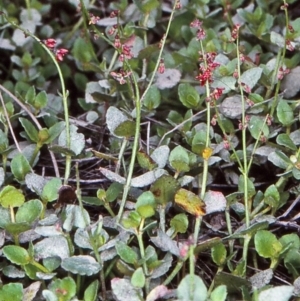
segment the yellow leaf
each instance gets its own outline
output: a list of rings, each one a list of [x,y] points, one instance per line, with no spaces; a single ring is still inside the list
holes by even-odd
[[[205,205],[203,202],[197,195],[192,192],[182,188],[180,189],[179,189],[175,196],[175,203],[187,212],[195,216],[201,216],[205,215]]]
[[[203,150],[202,155],[202,156],[204,160],[208,160],[211,156],[213,151],[211,148],[207,147]]]

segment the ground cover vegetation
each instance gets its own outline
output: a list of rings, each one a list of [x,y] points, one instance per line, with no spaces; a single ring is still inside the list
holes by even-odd
[[[3,0],[0,5],[0,152],[1,156],[0,173],[0,301],[31,301],[106,300],[129,301],[141,300],[220,301],[225,300],[268,301],[300,300],[299,182],[300,174],[299,84],[300,80],[300,4],[294,0],[245,1],[241,0],[193,0],[162,1],[154,0],[112,1],[94,0],[38,1],[34,0],[14,1]]]

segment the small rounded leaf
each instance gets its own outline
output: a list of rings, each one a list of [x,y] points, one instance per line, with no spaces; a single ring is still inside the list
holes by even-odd
[[[69,258],[65,258],[62,262],[61,267],[62,265],[62,268],[75,274],[85,275],[89,276],[95,274],[99,272],[101,268],[100,264],[92,257],[87,255],[80,255],[78,256],[73,256]]]
[[[131,283],[134,287],[143,288],[145,284],[145,275],[144,275],[142,267],[139,267],[133,274],[131,278]]]
[[[3,247],[3,252],[6,258],[12,262],[13,263],[19,265],[24,265],[29,263],[30,261],[30,257],[28,253],[24,248],[18,246],[12,245],[7,246]]]
[[[22,192],[23,191],[19,190],[12,186],[8,185],[4,187],[0,193],[0,203],[4,208],[15,207],[20,207],[25,201],[25,197]]]

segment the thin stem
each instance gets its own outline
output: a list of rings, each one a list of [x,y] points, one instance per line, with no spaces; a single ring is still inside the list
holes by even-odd
[[[23,103],[8,90],[3,86],[0,83],[0,89],[3,91],[12,98],[12,100],[16,102],[30,117],[40,131],[42,128],[42,127],[35,116],[32,113]],[[57,161],[52,151],[49,151],[53,164],[55,175],[58,178],[60,178],[60,175],[58,166]]]
[[[246,124],[246,114],[245,99],[242,84],[240,81],[241,77],[241,66],[239,50],[238,45],[239,47],[239,36],[237,36],[236,48],[237,50],[237,66],[239,82],[239,86],[242,104],[242,137],[243,159],[243,166],[242,173],[244,180],[244,202],[245,208],[246,226],[249,227],[250,223],[249,201],[248,200],[248,171],[247,156],[247,152],[246,129],[247,131]]]
[[[22,31],[27,35],[31,37],[39,43],[44,49],[48,54],[56,67],[56,68],[58,72],[61,84],[62,90],[62,98],[64,110],[65,119],[66,131],[66,144],[67,148],[70,148],[70,129],[69,114],[67,102],[67,94],[68,94],[66,90],[64,80],[61,69],[53,53],[52,52],[42,41],[29,31],[18,25],[14,22],[9,21],[9,20],[5,14],[3,14],[5,17],[6,21],[14,27],[17,28]],[[66,158],[66,163],[65,174],[64,183],[67,184],[70,172],[71,160],[71,156],[67,155]]]
[[[163,51],[165,46],[165,44],[170,28],[172,21],[176,8],[177,1],[174,1],[174,5],[172,9],[166,31],[164,36],[161,41],[161,46],[158,57],[156,63],[156,64],[149,82],[147,87],[143,94],[142,93],[141,99],[140,101],[142,102],[149,90],[152,85],[153,82],[161,60]]]
[[[4,112],[4,113],[6,117],[6,121],[10,130],[12,136],[15,144],[19,152],[22,153],[21,149],[14,133],[14,131],[11,124],[10,120],[9,115],[6,108],[2,95],[1,91],[0,94],[0,98],[1,102]]]

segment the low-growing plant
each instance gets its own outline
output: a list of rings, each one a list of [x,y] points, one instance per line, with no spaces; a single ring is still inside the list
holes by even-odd
[[[153,300],[208,301],[237,300],[257,301],[270,300],[295,300],[299,298],[300,248],[297,206],[300,174],[299,85],[300,20],[294,12],[300,7],[295,0],[269,1],[217,0],[183,1],[83,1],[47,2],[27,1],[19,6],[6,0],[0,5],[1,45],[3,54],[1,58],[0,109],[0,226],[1,268],[0,300],[94,301],[99,300]]]

